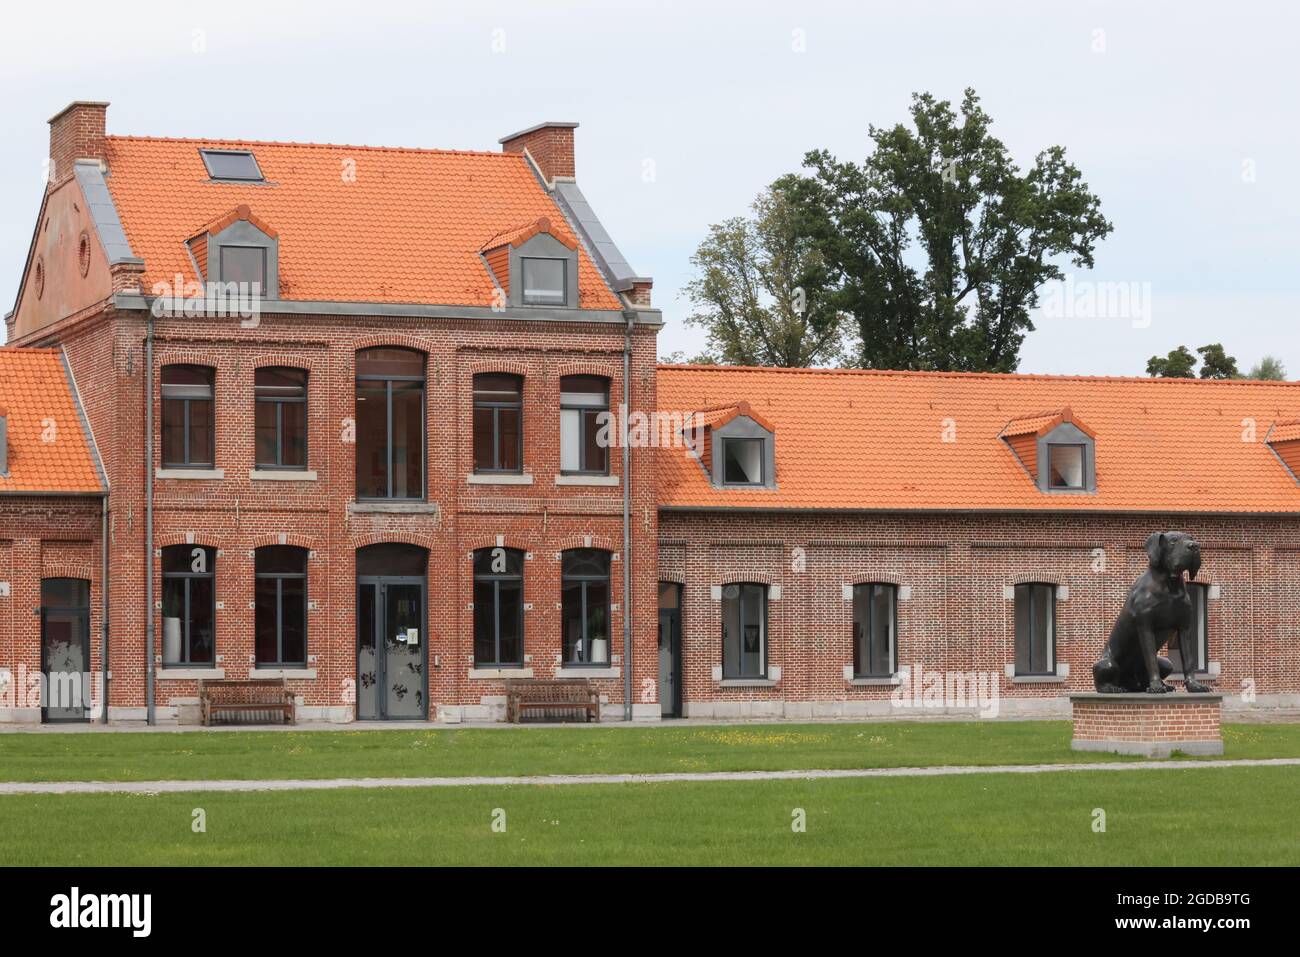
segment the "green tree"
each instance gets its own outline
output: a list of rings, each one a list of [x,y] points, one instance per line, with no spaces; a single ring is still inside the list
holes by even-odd
[[[1201,357],[1200,379],[1235,379],[1241,377],[1237,367],[1235,357],[1226,355],[1224,348],[1219,342],[1199,347],[1196,351]]]
[[[1180,346],[1170,351],[1166,357],[1152,356],[1148,361],[1146,370],[1148,375],[1155,377],[1180,378],[1195,378],[1196,357],[1184,346]]]
[[[857,324],[857,363],[870,368],[1014,371],[1025,334],[1035,328],[1029,316],[1044,283],[1064,278],[1059,263],[1064,258],[1079,268],[1092,268],[1094,245],[1114,229],[1063,148],[1055,145],[1039,152],[1028,172],[1020,172],[1003,144],[990,133],[991,120],[973,90],[966,89],[958,117],[949,101],[939,101],[929,94],[914,94],[910,110],[912,127],[869,128],[873,151],[861,165],[839,161],[824,149],[806,154],[804,165],[811,173],[784,176],[774,185],[790,197],[802,222],[798,230],[814,237],[834,281],[832,301]]]
[[[708,356],[723,364],[796,367],[839,362],[843,351],[842,323],[828,294],[829,274],[821,253],[808,236],[799,231],[798,219],[787,197],[780,191],[769,187],[752,203],[752,216],[732,218],[713,226],[691,259],[697,274],[685,287],[697,310],[685,322],[708,332]]]
[[[1285,381],[1287,377],[1284,365],[1280,359],[1274,356],[1269,355],[1264,357],[1249,370],[1248,378],[1260,380]]]

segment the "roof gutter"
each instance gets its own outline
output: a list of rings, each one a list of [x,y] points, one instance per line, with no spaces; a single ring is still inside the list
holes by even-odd
[[[624,719],[630,723],[633,718],[632,691],[633,687],[632,616],[631,576],[632,554],[631,525],[631,478],[628,418],[630,409],[632,388],[631,371],[632,335],[637,318],[637,311],[629,310],[624,313],[627,321],[625,328],[623,358],[624,413],[621,417],[620,438],[622,448],[623,496],[622,507],[623,529],[623,553],[622,558],[623,586],[623,677]]]

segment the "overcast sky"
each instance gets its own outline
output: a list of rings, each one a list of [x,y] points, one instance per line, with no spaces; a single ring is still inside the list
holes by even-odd
[[[1063,144],[1116,228],[1098,249],[1097,268],[1077,281],[1133,283],[1140,310],[1120,318],[1043,317],[1022,350],[1022,372],[1138,374],[1153,353],[1220,340],[1245,368],[1268,352],[1282,356],[1292,377],[1300,377],[1296,268],[1300,220],[1299,13],[1284,3],[1003,3],[567,2],[347,3],[172,2],[7,4],[0,36],[0,125],[6,147],[0,160],[0,313],[11,308],[38,209],[50,116],[73,99],[110,100],[109,133],[496,150],[498,137],[544,119],[576,120],[578,182],[635,269],[655,278],[655,299],[666,315],[660,353],[702,348],[702,335],[683,326],[690,255],[711,223],[744,211],[756,192],[817,147],[857,160],[867,154],[867,127],[904,120],[911,92],[923,89],[957,102],[966,86],[976,87],[1000,137],[1024,167],[1043,146]]]

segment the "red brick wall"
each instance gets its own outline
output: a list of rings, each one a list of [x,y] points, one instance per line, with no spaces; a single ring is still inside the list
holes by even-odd
[[[503,152],[522,152],[526,149],[547,181],[552,181],[557,177],[574,178],[575,172],[574,127],[544,126],[506,141],[502,144]]]
[[[469,552],[498,537],[531,553],[525,576],[525,648],[536,676],[552,675],[560,648],[558,551],[591,542],[619,554],[612,564],[612,655],[622,656],[622,488],[557,486],[559,378],[578,371],[609,376],[613,409],[624,401],[622,325],[360,318],[263,316],[257,329],[241,328],[237,319],[159,319],[156,324],[154,387],[155,435],[160,421],[159,370],[166,364],[191,361],[216,368],[217,467],[225,471],[221,481],[159,479],[155,485],[155,549],[188,541],[217,548],[217,650],[228,678],[247,675],[253,653],[253,548],[285,539],[310,550],[308,643],[317,677],[290,682],[307,706],[344,708],[355,673],[355,549],[380,541],[408,542],[429,549],[430,699],[435,706],[479,705],[483,697],[502,694],[502,683],[468,678],[473,652]],[[110,311],[61,334],[112,484],[114,706],[141,707],[144,702],[144,612],[143,315]],[[402,345],[427,353],[427,492],[437,514],[354,514],[354,446],[341,440],[345,421],[354,417],[354,357],[356,350],[375,345]],[[255,368],[277,364],[306,368],[310,372],[308,466],[318,474],[314,482],[252,481]],[[532,486],[469,485],[472,374],[484,370],[515,371],[525,376],[525,469],[533,475]],[[655,608],[657,516],[651,456],[633,454],[634,608]],[[655,332],[636,331],[630,397],[632,408],[655,407]],[[634,618],[637,703],[657,676],[656,617],[649,611]],[[168,680],[158,685],[157,706],[196,695],[196,682]],[[599,681],[610,702],[622,702],[622,678]],[[622,477],[621,453],[611,449],[611,474]],[[161,596],[161,576],[155,551],[155,603]],[[156,653],[161,653],[161,626],[156,624]],[[153,465],[161,464],[157,440]]]
[[[858,516],[667,512],[660,516],[661,577],[684,584],[682,619],[686,702],[824,702],[887,701],[895,691],[891,686],[853,686],[844,680],[843,667],[852,664],[851,604],[842,598],[842,584],[883,580],[910,587],[910,598],[898,604],[898,655],[900,667],[995,673],[1003,698],[1053,698],[1093,688],[1091,671],[1133,581],[1148,565],[1142,543],[1152,530],[1181,529],[1202,542],[1204,562],[1198,581],[1219,585],[1220,598],[1209,602],[1210,660],[1219,662],[1223,672],[1212,684],[1229,696],[1251,689],[1259,696],[1300,693],[1300,550],[1300,519],[1152,516],[963,516],[883,514]],[[782,669],[776,688],[720,687],[711,676],[721,660],[720,606],[710,587],[743,580],[781,585],[781,600],[769,602],[769,663]],[[1057,602],[1057,660],[1070,665],[1068,679],[1057,683],[1018,683],[1004,676],[1005,665],[1014,662],[1014,603],[1003,596],[1006,585],[1039,580],[1068,587],[1068,597]]]
[[[1137,741],[1160,742],[1217,741],[1221,739],[1221,707],[1218,701],[1188,701],[1180,696],[1176,700],[1145,703],[1107,701],[1103,699],[1073,701],[1073,736],[1076,740],[1093,741]]]

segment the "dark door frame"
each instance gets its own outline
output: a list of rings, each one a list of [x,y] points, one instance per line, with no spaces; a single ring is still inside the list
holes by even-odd
[[[47,619],[51,613],[72,617],[77,623],[81,630],[83,654],[83,668],[81,674],[89,675],[91,651],[90,644],[89,607],[79,607],[46,606],[42,605],[40,609],[40,644],[41,672],[45,679],[45,686],[42,691],[41,710],[41,723],[86,723],[90,721],[91,702],[83,702],[85,714],[81,717],[50,717],[47,705],[50,685],[46,648],[46,627]]]
[[[677,608],[659,608],[659,623],[662,628],[664,618],[668,618],[668,630],[669,653],[676,678],[674,686],[670,713],[663,715],[662,686],[660,690],[661,702],[661,716],[678,718],[683,716],[684,676],[682,645],[682,624],[681,601],[683,586],[679,583],[670,583],[677,587]]]
[[[354,716],[358,720],[427,721],[429,713],[429,668],[428,587],[427,576],[386,576],[362,575],[357,578],[356,607],[360,608],[360,590],[364,587],[372,587],[377,589],[373,627],[376,652],[376,704],[377,716],[373,718],[361,718],[359,688],[354,707]],[[420,589],[420,613],[421,645],[424,662],[422,670],[423,692],[421,714],[417,716],[390,717],[386,714],[387,656],[382,640],[387,618],[386,585],[418,585]],[[358,615],[356,639],[354,650],[354,669],[359,680],[361,622]]]

